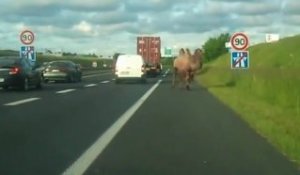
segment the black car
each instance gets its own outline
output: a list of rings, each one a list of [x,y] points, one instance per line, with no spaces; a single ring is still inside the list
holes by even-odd
[[[52,81],[61,81],[72,82],[81,81],[82,75],[81,69],[78,65],[71,61],[65,60],[61,60],[59,61],[55,61],[49,62],[46,68],[43,72],[43,78],[45,82]]]
[[[155,77],[160,74],[162,69],[162,65],[159,63],[154,64],[152,63],[146,63],[146,67],[145,65],[147,76],[150,77]]]
[[[32,86],[36,87],[37,88],[41,88],[42,86],[41,82],[42,84],[41,72],[36,69],[29,61],[29,60],[24,58],[7,56],[8,57],[0,57],[0,85],[3,89],[7,89],[10,87],[19,87],[26,91],[27,90]]]

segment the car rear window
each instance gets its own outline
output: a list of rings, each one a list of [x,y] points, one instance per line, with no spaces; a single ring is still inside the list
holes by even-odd
[[[14,59],[0,59],[0,68],[14,66],[12,65],[16,65],[16,60]]]
[[[123,66],[128,65],[142,65],[143,63],[143,59],[139,56],[130,56],[122,55],[124,56],[120,56],[117,61],[117,65],[121,66],[125,65]]]
[[[51,66],[64,67],[68,66],[71,64],[67,62],[52,62],[48,64]]]

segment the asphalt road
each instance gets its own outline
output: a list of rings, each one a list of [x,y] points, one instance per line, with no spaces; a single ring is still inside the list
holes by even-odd
[[[79,83],[54,83],[46,84],[42,90],[32,90],[24,92],[18,90],[0,91],[0,174],[7,175],[41,175],[78,174],[82,171],[87,175],[91,174],[110,175],[114,174],[145,175],[205,174],[212,175],[295,175],[300,174],[296,166],[276,150],[263,138],[258,135],[232,111],[216,99],[204,89],[194,84],[190,92],[177,88],[171,89],[170,76],[154,78],[149,78],[147,84],[129,83],[115,85],[111,73],[89,74]]]

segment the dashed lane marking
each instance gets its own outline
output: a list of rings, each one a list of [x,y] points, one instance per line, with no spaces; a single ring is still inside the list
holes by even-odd
[[[98,85],[96,84],[88,84],[83,87],[94,87]]]
[[[15,106],[20,105],[26,103],[27,103],[41,99],[39,98],[35,97],[37,98],[31,98],[20,100],[17,101],[4,104],[6,106]]]
[[[99,83],[104,84],[111,82],[107,80],[108,81],[103,81]]]
[[[71,92],[77,90],[75,89],[66,89],[64,90],[58,91],[55,93],[59,94],[62,94]]]

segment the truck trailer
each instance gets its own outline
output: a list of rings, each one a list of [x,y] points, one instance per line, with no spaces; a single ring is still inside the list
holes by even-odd
[[[141,55],[143,58],[146,64],[146,69],[147,75],[152,76],[156,76],[160,74],[162,70],[162,66],[160,62],[161,54],[161,41],[160,37],[146,36],[138,36],[137,39],[137,54]]]

